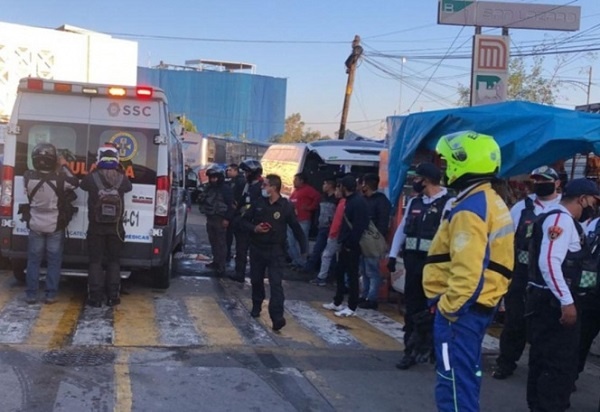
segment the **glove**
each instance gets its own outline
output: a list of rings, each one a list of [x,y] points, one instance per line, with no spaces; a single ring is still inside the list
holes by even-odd
[[[391,256],[388,260],[387,265],[387,269],[388,269],[390,273],[392,273],[396,271],[396,258],[392,257]]]

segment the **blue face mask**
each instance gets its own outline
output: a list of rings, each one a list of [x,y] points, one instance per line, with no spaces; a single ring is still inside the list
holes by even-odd
[[[269,195],[266,189],[263,188],[261,191],[261,195],[264,197],[269,197]]]

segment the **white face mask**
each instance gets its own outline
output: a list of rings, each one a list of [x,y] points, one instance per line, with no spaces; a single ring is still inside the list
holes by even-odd
[[[269,195],[266,189],[262,189],[261,192],[262,196],[265,197],[269,197]]]

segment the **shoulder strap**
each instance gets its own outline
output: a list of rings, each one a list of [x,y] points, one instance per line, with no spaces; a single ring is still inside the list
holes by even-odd
[[[94,172],[92,173],[92,177],[95,183],[100,190],[106,189],[106,187],[103,182],[103,180],[99,174],[100,173]]]
[[[348,225],[350,228],[351,229],[353,228],[352,224],[350,222],[345,213],[343,215],[345,221]]]
[[[526,197],[524,200],[525,205],[525,209],[530,210],[535,210],[535,207],[534,202],[530,197]]]
[[[61,197],[60,196],[59,190],[56,185],[53,184],[50,180],[50,173],[46,174],[43,174],[40,179],[40,180],[32,190],[30,194],[28,194],[28,199],[30,204],[32,200],[44,183],[46,183],[53,189],[57,196]],[[57,178],[57,184],[58,182],[58,176]]]

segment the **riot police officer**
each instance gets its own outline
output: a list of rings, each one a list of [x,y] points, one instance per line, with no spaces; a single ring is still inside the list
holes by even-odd
[[[244,283],[249,245],[249,233],[239,223],[244,214],[249,207],[251,203],[261,198],[261,188],[263,167],[259,161],[252,159],[247,159],[240,163],[239,168],[245,175],[246,179],[246,183],[239,198],[234,199],[236,207],[234,222],[234,233],[236,246],[235,267],[235,275],[231,279]]]
[[[496,361],[497,367],[492,376],[497,379],[504,379],[512,375],[517,366],[517,362],[521,356],[526,344],[526,322],[524,317],[525,311],[526,288],[528,279],[528,264],[529,244],[532,226],[538,216],[550,207],[560,202],[561,197],[557,190],[561,183],[558,173],[550,167],[542,166],[532,171],[530,177],[533,187],[533,194],[515,204],[511,209],[511,215],[515,231],[515,267],[508,291],[504,298],[505,306],[505,321],[500,340],[500,354]]]
[[[221,277],[225,274],[226,258],[226,231],[233,217],[234,212],[233,205],[233,196],[231,187],[224,182],[225,178],[225,172],[218,165],[213,165],[207,169],[206,174],[209,180],[205,188],[199,196],[200,211],[205,214],[207,219],[206,226],[213,257],[213,261],[206,266],[214,270],[217,277]]]
[[[444,211],[451,206],[450,197],[446,188],[440,186],[441,174],[440,168],[431,163],[422,163],[416,167],[416,177],[413,183],[413,189],[419,195],[409,200],[402,220],[396,231],[389,254],[388,269],[393,273],[396,268],[396,259],[401,249],[406,273],[405,280],[405,327],[404,332],[405,354],[396,366],[400,369],[407,369],[419,361],[423,361],[431,354],[432,346],[432,317],[423,314],[428,311],[427,300],[422,286],[423,270],[430,244],[440,224]],[[411,338],[415,329],[419,329],[426,336],[422,339]],[[415,316],[420,321],[420,325],[415,325]]]
[[[294,209],[290,202],[280,195],[281,185],[281,178],[277,175],[271,174],[267,175],[262,185],[262,196],[251,204],[244,214],[241,225],[250,235],[250,256],[252,295],[252,309],[250,315],[259,318],[265,296],[264,279],[265,271],[268,276],[270,288],[269,313],[272,323],[273,330],[277,331],[284,327],[286,323],[284,316],[284,294],[282,284],[282,275],[285,263],[285,251],[287,230],[289,226],[300,246],[301,252],[305,256],[307,249],[307,242],[303,231],[297,220]]]
[[[594,214],[597,200],[600,196],[600,192],[595,183],[584,178],[574,180],[567,184],[561,201],[538,219],[534,225],[529,258],[530,277],[526,308],[527,325],[530,339],[529,368],[527,387],[527,402],[531,411],[565,411],[569,406],[569,399],[576,375],[580,332],[580,318],[577,312],[577,293],[582,271],[582,263],[589,255],[585,244],[584,231],[579,222],[584,222]]]

